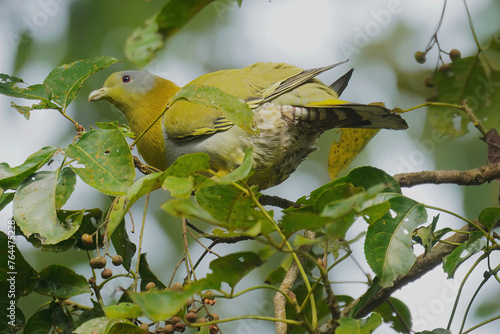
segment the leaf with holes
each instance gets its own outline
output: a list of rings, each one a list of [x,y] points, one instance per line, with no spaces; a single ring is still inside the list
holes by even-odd
[[[52,101],[58,103],[64,110],[75,99],[84,81],[91,75],[119,61],[119,60],[112,57],[104,56],[88,59],[78,60],[70,64],[64,64],[51,71],[45,79],[43,83]]]
[[[64,177],[60,178],[61,172],[42,171],[36,173],[21,183],[14,197],[13,206],[14,219],[26,237],[33,235],[40,239],[43,244],[55,244],[69,238],[79,229],[83,216],[83,210],[66,217],[64,221],[60,221],[57,215],[56,204],[61,204],[69,195],[72,188],[57,181],[64,181],[67,177],[72,178],[69,173]],[[70,179],[69,183],[74,182]]]
[[[405,275],[414,263],[416,259],[412,246],[412,236],[416,228],[427,221],[427,213],[425,207],[421,204],[413,200],[403,196],[399,196],[388,199],[392,209],[381,218],[368,227],[364,248],[366,258],[370,266],[376,275],[380,277],[380,284],[383,288],[392,286],[394,280],[400,275]]]
[[[65,155],[70,158],[76,159],[79,164],[84,165],[84,169],[72,165],[71,167],[76,174],[85,182],[89,185],[102,192],[109,195],[124,195],[132,184],[135,176],[133,160],[130,148],[122,132],[117,129],[109,129],[105,130],[92,130],[83,134],[76,144],[70,145],[65,149]]]
[[[5,163],[0,163],[0,188],[9,189],[9,188],[14,189],[24,180],[43,166],[50,160],[57,150],[57,148],[53,147],[45,147],[40,150],[34,153],[28,157],[22,165],[15,167],[11,167]]]

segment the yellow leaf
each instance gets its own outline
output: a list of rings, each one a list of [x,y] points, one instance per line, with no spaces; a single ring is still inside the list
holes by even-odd
[[[341,137],[338,142],[333,142],[330,149],[328,164],[328,169],[330,177],[333,180],[337,178],[338,174],[348,166],[367,144],[380,130],[378,129],[346,129],[342,129]]]

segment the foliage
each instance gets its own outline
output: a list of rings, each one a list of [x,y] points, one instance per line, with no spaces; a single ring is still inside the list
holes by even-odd
[[[127,142],[130,130],[113,122],[97,124],[97,128],[87,131],[65,112],[77,96],[82,84],[93,74],[117,62],[113,57],[98,57],[76,61],[54,69],[41,84],[22,87],[23,79],[0,73],[0,93],[17,98],[40,101],[30,106],[22,106],[12,103],[12,107],[28,118],[34,110],[54,109],[74,124],[78,133],[63,147],[45,147],[32,154],[19,167],[0,163],[0,210],[13,203],[13,217],[7,233],[0,232],[0,261],[9,265],[0,267],[0,293],[12,299],[7,304],[2,301],[0,329],[14,333],[21,329],[26,333],[43,332],[106,333],[144,333],[172,326],[181,332],[185,326],[201,329],[203,333],[219,332],[219,323],[253,317],[248,316],[220,319],[212,310],[216,300],[224,298],[236,303],[241,295],[257,290],[271,290],[282,295],[286,302],[286,319],[269,316],[254,317],[263,321],[281,322],[290,325],[292,331],[324,333],[323,326],[331,325],[337,333],[370,333],[385,322],[397,332],[408,332],[412,325],[411,314],[403,301],[388,296],[380,305],[371,305],[382,290],[400,286],[400,278],[417,279],[412,272],[419,258],[418,244],[424,249],[424,256],[431,256],[436,244],[448,242],[443,238],[452,232],[451,228],[436,230],[439,215],[431,218],[427,210],[432,207],[403,195],[397,180],[382,170],[370,166],[355,168],[343,177],[335,178],[377,132],[372,130],[345,130],[340,141],[332,146],[330,174],[333,180],[288,206],[276,220],[274,211],[263,207],[263,195],[245,182],[252,173],[252,153],[249,149],[241,166],[224,177],[218,177],[210,170],[209,157],[202,153],[183,156],[166,170],[145,175],[136,175],[133,155]],[[141,197],[148,197],[152,191],[166,191],[172,196],[160,206],[170,215],[182,218],[184,230],[191,229],[214,243],[234,243],[249,240],[255,245],[253,251],[241,251],[218,257],[209,263],[210,274],[197,278],[187,247],[181,262],[186,262],[187,272],[183,283],[162,282],[141,251],[142,238],[137,245],[130,241],[125,222],[127,213]],[[494,93],[474,109],[466,103],[468,92],[487,82],[492,90],[498,80],[498,40],[494,38],[489,48],[480,50],[477,56],[453,60],[450,72],[436,72],[432,78],[437,92],[430,102],[430,117],[444,106],[458,112],[474,110],[489,129],[498,127],[499,121],[492,112],[499,107]],[[172,0],[142,27],[135,31],[127,41],[127,54],[139,64],[145,65],[165,41],[212,1],[193,1]],[[481,254],[478,261],[487,260],[492,252],[498,249],[498,236],[492,232],[500,217],[499,208],[484,208],[476,222],[451,213],[473,227],[465,241],[455,245],[443,260],[443,269],[450,277],[475,254]],[[352,244],[358,237],[349,239],[348,235],[355,223],[363,221],[366,232],[362,234],[366,261],[377,277],[367,279],[368,290],[362,295],[339,296],[335,294],[328,275],[350,257]],[[17,234],[43,251],[64,252],[77,248],[88,252],[93,274],[89,279],[63,265],[51,264],[37,271],[26,261],[14,242]],[[200,103],[244,112],[233,116],[237,125],[252,130],[247,104],[207,87],[187,86],[174,98],[195,99]],[[99,208],[72,210],[63,209],[80,180],[111,199],[110,204]],[[267,284],[243,289],[239,283],[257,268],[263,269],[273,256],[282,256],[282,265],[267,272]],[[15,306],[19,299],[33,293],[51,297],[51,302],[26,319],[22,311]],[[460,130],[454,129],[451,120],[433,122],[436,128],[454,136],[464,134],[470,121],[462,115]],[[121,288],[118,302],[103,294],[117,277],[126,278],[129,285]],[[295,267],[299,277],[289,292],[282,284],[285,274]],[[105,275],[110,259],[114,266],[123,266],[127,274]],[[92,306],[81,305],[70,298],[89,293]],[[210,232],[199,231],[195,226],[198,221],[214,226]],[[499,266],[490,268],[485,277],[498,279]],[[60,165],[54,166],[51,162],[55,156],[62,156]],[[435,329],[421,333],[450,333],[444,329]],[[196,313],[199,321],[189,321],[189,313]],[[171,16],[182,11],[184,16]]]

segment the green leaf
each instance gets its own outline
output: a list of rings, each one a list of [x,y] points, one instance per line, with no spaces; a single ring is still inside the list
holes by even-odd
[[[383,288],[392,286],[394,280],[400,275],[405,275],[414,263],[416,259],[412,246],[412,236],[415,229],[420,225],[426,222],[427,218],[427,212],[423,205],[403,196],[400,196],[389,199],[391,210],[379,220],[373,223],[368,229],[364,246],[366,258],[370,266],[376,275],[380,277],[380,284]]]
[[[92,299],[90,301],[92,302],[93,308],[84,310],[76,320],[75,327],[78,327],[88,321],[95,318],[104,317],[104,312],[100,304],[96,301]]]
[[[189,86],[182,87],[171,100],[169,103],[172,105],[179,100],[187,100],[193,103],[208,107],[214,108],[220,111],[226,118],[237,126],[251,133],[255,133],[255,126],[253,118],[253,111],[246,102],[238,97],[229,94],[216,87],[201,85],[187,85]]]
[[[382,318],[378,313],[373,313],[366,319],[361,319],[343,318],[339,320],[339,326],[335,332],[335,334],[367,334],[371,333],[382,324]]]
[[[412,320],[411,313],[407,305],[397,298],[391,297],[389,301],[384,303],[375,309],[374,311],[382,316],[384,322],[390,325],[396,332],[403,333],[408,333],[407,329],[412,327]],[[392,304],[390,306],[388,302]]]
[[[354,169],[347,175],[320,187],[313,191],[308,198],[304,197],[300,198],[297,202],[300,204],[310,205],[314,204],[322,193],[340,184],[351,184],[357,188],[362,188],[366,190],[374,186],[377,186],[381,184],[385,184],[385,188],[380,192],[401,194],[401,189],[396,181],[388,174],[382,170],[372,167],[365,166]]]
[[[109,129],[117,129],[121,131],[125,137],[131,138],[135,138],[135,135],[127,124],[119,124],[117,120],[112,122],[96,122],[95,125],[99,128],[104,130]]]
[[[443,267],[444,271],[448,274],[448,278],[453,278],[456,271],[460,265],[472,256],[483,249],[486,245],[486,241],[482,238],[483,236],[482,232],[478,231],[474,231],[470,233],[468,240],[457,247],[448,255],[443,258]]]
[[[46,267],[40,271],[40,277],[35,286],[35,292],[39,293],[39,294],[62,298],[68,298],[85,293],[90,293],[91,291],[86,278],[83,276],[77,274],[72,270],[61,265],[54,264]]]
[[[253,150],[252,146],[246,150],[244,160],[242,164],[236,169],[225,176],[215,181],[219,184],[231,184],[241,180],[243,180],[250,176],[252,172],[253,162],[252,156]]]
[[[436,228],[437,222],[439,218],[439,214],[434,217],[432,222],[429,226],[423,227],[418,228],[415,232],[413,238],[416,242],[420,243],[424,248],[426,254],[431,252],[431,250],[434,245],[436,241],[436,236],[435,238],[434,232]]]
[[[163,188],[168,189],[173,197],[182,198],[189,198],[193,191],[194,187],[194,183],[192,177],[184,177],[168,176],[163,184]]]
[[[130,148],[125,138],[120,130],[113,129],[111,130],[92,130],[83,134],[76,144],[68,146],[65,151],[65,155],[70,158],[76,159],[78,163],[84,165],[86,168],[71,167],[76,174],[85,182],[89,185],[102,192],[109,195],[124,195],[132,184],[135,176],[133,160]]]
[[[359,214],[359,216],[363,216],[369,225],[371,225],[375,222],[382,218],[390,209],[390,203],[388,202],[383,202],[381,203],[369,206],[362,210]]]
[[[281,222],[281,228],[288,234],[305,229],[310,230],[314,230],[322,227],[327,224],[332,222],[332,219],[328,217],[320,217],[317,213],[297,211],[291,211],[284,215]]]
[[[100,318],[95,318],[83,323],[79,327],[74,330],[73,329],[73,333],[78,334],[87,334],[92,333],[101,334],[105,333],[106,326],[111,320],[105,317],[98,317]]]
[[[188,300],[195,294],[199,294],[202,290],[211,289],[218,289],[221,285],[206,279],[200,279],[193,284],[183,287],[183,290],[179,291],[153,291],[138,293],[130,293],[130,297],[135,304],[139,305],[147,317],[155,321],[161,321],[167,319],[176,314],[183,308]]]
[[[215,0],[193,0],[189,1],[181,0],[170,0],[165,5],[158,13],[146,20],[144,26],[136,29],[126,40],[125,49],[126,57],[140,67],[147,65],[153,58],[157,51],[163,48],[165,40],[170,37],[187,24],[199,11]]]
[[[196,153],[179,157],[171,166],[161,173],[154,173],[140,178],[133,183],[129,188],[125,196],[117,197],[110,209],[109,214],[107,227],[109,236],[111,236],[116,227],[121,223],[125,215],[136,201],[143,196],[163,186],[165,189],[168,184],[165,184],[165,180],[169,177],[187,177],[195,173],[209,169],[209,155],[202,153]],[[196,176],[193,179],[193,187],[197,188]]]
[[[72,248],[77,243],[77,239],[82,236],[80,232],[84,219],[92,219],[94,213],[89,213],[82,210],[78,211],[72,210],[57,210],[57,217],[59,221],[69,225],[75,222],[82,222],[80,226],[76,232],[66,239],[58,242],[54,244],[47,244],[42,241],[37,234],[33,234],[26,238],[34,247],[41,248],[42,251],[49,252],[63,252],[68,250]],[[95,250],[95,246],[92,248],[90,248]]]
[[[20,106],[12,102],[12,106],[19,112],[24,115],[26,119],[29,119],[30,111],[34,109],[55,109],[61,111],[61,108],[57,105],[51,102],[44,85],[40,84],[32,85],[25,88],[17,86],[20,84],[24,84],[23,80],[19,78],[0,73],[0,94],[20,98],[35,100],[40,100],[40,102],[31,106]]]
[[[111,236],[111,240],[117,254],[118,255],[122,256],[123,260],[123,267],[128,271],[130,271],[132,259],[136,251],[136,245],[129,239],[125,225],[125,221],[123,219],[122,221]]]
[[[144,291],[145,289],[146,284],[150,282],[154,282],[157,288],[160,289],[165,289],[166,285],[161,282],[158,278],[152,271],[150,268],[146,258],[147,253],[145,253],[140,254],[139,274],[141,278],[141,290]]]
[[[498,223],[500,219],[500,208],[492,207],[490,208],[483,209],[483,211],[479,214],[478,221],[482,224],[487,227],[488,231],[494,228]]]
[[[500,71],[497,61],[500,49],[499,40],[494,37],[489,47],[479,55],[457,59],[452,62],[450,71],[446,72],[436,71],[432,79],[436,89],[429,101],[461,105],[462,101],[467,100],[467,104],[487,129],[498,129],[500,125],[500,114],[496,111],[500,110],[500,96],[498,92],[500,85]],[[428,120],[438,132],[447,136],[458,137],[468,133],[468,126],[471,121],[463,111],[457,108],[448,108],[437,106],[429,106],[427,116]]]
[[[55,197],[55,205],[56,209],[60,209],[67,201],[73,192],[75,188],[76,184],[76,176],[73,171],[69,167],[65,167],[58,173],[57,177],[57,181]]]
[[[119,61],[112,57],[103,56],[90,59],[78,60],[70,64],[66,64],[58,67],[50,72],[43,82],[52,101],[56,102],[58,104],[65,110],[70,103],[76,98],[77,94],[83,83],[89,76]]]
[[[442,328],[438,328],[431,331],[427,330],[416,333],[414,334],[453,334],[450,331]]]
[[[2,189],[0,187],[0,211],[4,209],[5,205],[6,206],[13,201],[15,193],[15,192],[4,193]]]
[[[17,167],[12,168],[6,163],[0,163],[0,188],[9,189],[14,189],[18,187],[20,183],[43,166],[50,160],[57,150],[57,148],[53,147],[45,147],[40,150],[34,153],[27,158],[23,164]]]
[[[230,231],[239,230],[248,230],[257,224],[261,224],[261,234],[268,234],[275,230],[274,226],[266,217],[263,212],[256,208],[254,203],[250,196],[231,185],[215,185],[199,189],[195,195],[200,208],[206,211],[212,219],[203,219],[201,214],[197,217],[211,224],[226,228]],[[255,193],[254,196],[259,197]]]
[[[44,334],[49,333],[53,326],[52,321],[52,310],[48,309],[43,309],[33,314],[29,319],[28,319],[24,328],[24,333],[31,334]]]
[[[109,322],[106,326],[106,330],[105,330],[104,334],[147,334],[147,331],[143,330],[134,324],[126,320],[120,320],[114,319]]]
[[[65,221],[60,221],[57,216],[56,206],[56,194],[68,193],[67,189],[63,190],[57,190],[61,187],[66,188],[57,182],[60,172],[41,171],[36,173],[21,183],[14,197],[13,209],[14,219],[26,237],[30,237],[33,233],[41,240],[42,244],[54,244],[67,239],[73,235],[79,228],[83,215],[83,210],[71,216],[67,217]]]
[[[141,308],[137,305],[130,303],[121,303],[117,305],[112,305],[104,308],[104,311],[107,317],[111,319],[120,319],[137,318],[141,316],[142,314]]]
[[[195,204],[189,199],[176,199],[165,202],[161,207],[163,210],[172,215],[177,217],[196,218],[212,224],[216,226],[219,222],[215,219],[207,212],[200,207]]]
[[[228,283],[231,288],[234,288],[239,281],[255,268],[260,267],[263,263],[262,259],[257,254],[250,252],[238,252],[222,257],[216,259],[210,262],[209,268],[212,270],[212,274],[209,274],[210,278],[222,282]]]
[[[358,312],[362,310],[372,299],[381,289],[381,287],[379,283],[380,281],[380,277],[376,276],[374,278],[372,283],[366,292],[362,295],[360,299],[352,309],[349,315],[349,316],[354,318],[357,317]]]
[[[23,296],[28,294],[32,291],[38,275],[35,269],[27,262],[15,243],[15,226],[12,221],[7,223],[7,228],[8,236],[4,232],[0,232],[0,243],[2,246],[0,249],[0,260],[4,265],[0,266],[0,293],[7,298],[11,282],[15,282],[15,295],[13,296],[16,301]]]

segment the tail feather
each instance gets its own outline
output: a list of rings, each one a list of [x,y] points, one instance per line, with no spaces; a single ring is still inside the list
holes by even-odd
[[[325,130],[333,128],[349,128],[388,129],[401,130],[409,128],[406,122],[398,113],[393,113],[387,108],[377,105],[370,105],[350,103],[328,106],[308,107],[281,106],[281,111],[283,116],[291,120],[309,123],[315,123],[320,126]]]

